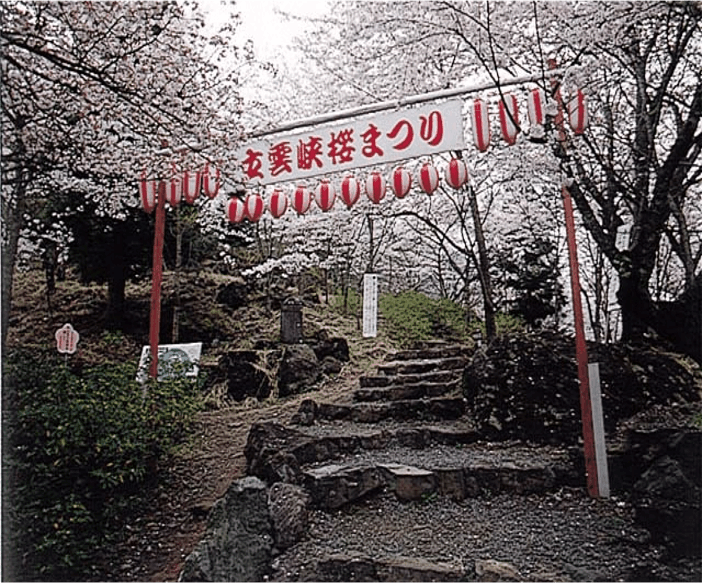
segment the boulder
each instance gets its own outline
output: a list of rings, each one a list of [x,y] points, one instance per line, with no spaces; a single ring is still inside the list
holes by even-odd
[[[317,357],[311,347],[305,344],[286,345],[278,372],[278,397],[285,397],[301,393],[315,384],[321,376],[321,368]]]
[[[332,357],[341,362],[350,362],[350,356],[348,343],[345,338],[337,337],[329,337],[324,330],[317,333],[315,339],[310,344],[317,357],[320,361],[327,357]]]
[[[515,566],[509,563],[492,559],[475,560],[475,570],[477,581],[522,581],[524,579]]]
[[[244,400],[248,397],[254,397],[260,401],[270,396],[272,389],[271,380],[265,370],[265,364],[261,360],[261,352],[245,350],[232,350],[221,356],[218,363],[218,367],[223,373],[226,380],[227,394],[234,400],[239,402]]]
[[[665,544],[673,554],[702,557],[702,475],[694,468],[699,468],[699,454],[702,449],[702,431],[691,431],[663,439],[655,447],[660,453],[635,483],[633,488],[632,499],[636,520],[650,532],[654,541]],[[697,463],[688,463],[690,452],[696,452]],[[660,443],[670,446],[661,451]]]
[[[309,522],[310,502],[310,496],[303,488],[289,483],[277,482],[271,487],[268,494],[269,511],[272,519],[275,546],[281,550],[289,548],[301,540],[307,531]]]
[[[267,488],[263,482],[254,477],[247,477],[232,483],[224,497],[217,501],[210,512],[205,536],[186,559],[178,581],[262,581],[270,575],[273,543],[273,527],[269,516]]]
[[[340,361],[335,358],[331,356],[325,356],[321,362],[321,369],[323,373],[327,375],[338,374],[342,371],[342,365]]]

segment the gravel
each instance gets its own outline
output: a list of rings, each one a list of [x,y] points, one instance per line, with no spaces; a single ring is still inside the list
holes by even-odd
[[[593,500],[580,489],[565,488],[548,496],[516,496],[512,494],[453,502],[449,497],[429,497],[422,502],[402,503],[389,491],[344,509],[332,512],[312,511],[307,537],[275,560],[272,581],[316,581],[316,562],[335,553],[358,553],[367,557],[418,557],[429,561],[463,565],[468,580],[475,580],[475,561],[490,559],[508,563],[517,569],[524,581],[701,581],[702,568],[698,560],[669,560],[661,547],[650,546],[648,533],[634,524],[631,508],[619,498]]]

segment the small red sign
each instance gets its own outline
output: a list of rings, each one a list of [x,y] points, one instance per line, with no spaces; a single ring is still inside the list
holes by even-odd
[[[75,353],[80,336],[78,332],[69,324],[65,324],[63,327],[56,331],[55,336],[57,344],[57,349],[59,353],[64,353],[71,354]]]

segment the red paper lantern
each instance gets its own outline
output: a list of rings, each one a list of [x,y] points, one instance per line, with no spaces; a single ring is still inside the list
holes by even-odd
[[[519,116],[517,100],[513,94],[507,92],[499,102],[499,112],[501,131],[504,139],[509,145],[513,145],[516,141],[516,137],[519,130]]]
[[[203,176],[203,189],[206,195],[211,199],[217,196],[220,186],[220,170],[216,167],[213,174],[209,164],[206,164]]]
[[[360,196],[361,192],[361,187],[358,181],[352,176],[346,176],[341,183],[341,198],[349,209],[355,204]]]
[[[445,176],[446,181],[453,189],[460,189],[468,180],[468,171],[466,163],[461,159],[453,158],[446,167]]]
[[[183,197],[188,204],[193,204],[199,195],[201,186],[201,171],[192,172],[186,171],[183,173],[182,184],[182,191]]]
[[[305,214],[309,209],[311,204],[312,196],[308,189],[303,186],[298,186],[295,191],[293,197],[292,206],[296,211],[300,215]]]
[[[542,126],[545,120],[544,109],[544,91],[540,88],[534,88],[529,92],[528,99],[528,115],[531,126]]]
[[[384,178],[380,172],[373,172],[366,178],[366,193],[368,197],[373,203],[378,204],[386,196],[386,183]]]
[[[588,117],[587,104],[585,96],[581,90],[577,90],[568,103],[568,111],[569,123],[575,134],[582,134],[587,126],[588,124]]]
[[[246,215],[245,203],[240,198],[236,197],[232,197],[228,202],[227,207],[227,216],[229,221],[233,223],[241,223]]]
[[[252,222],[257,222],[261,217],[265,208],[264,202],[261,196],[257,194],[249,194],[246,199],[245,204],[245,216]]]
[[[276,190],[272,194],[269,201],[269,210],[271,214],[274,218],[280,218],[286,211],[288,207],[288,199],[286,195],[282,191]]]
[[[470,111],[471,115],[474,142],[479,151],[483,152],[488,149],[490,141],[490,130],[487,104],[480,98],[474,100]]]
[[[397,198],[403,198],[407,195],[411,188],[412,182],[412,176],[407,170],[402,167],[397,167],[392,174],[392,178],[391,187]]]
[[[146,179],[146,173],[142,172],[140,183],[140,195],[142,206],[147,213],[151,213],[155,209],[157,202],[159,185],[158,181]]]
[[[428,194],[432,194],[438,186],[440,179],[438,169],[430,163],[425,163],[420,169],[418,178],[419,178],[418,182],[422,190]]]
[[[182,195],[182,183],[180,177],[177,176],[172,178],[169,182],[166,193],[166,200],[172,207],[176,207],[180,204]]]
[[[322,211],[329,211],[334,205],[336,194],[333,184],[327,181],[323,181],[316,187],[316,202]]]

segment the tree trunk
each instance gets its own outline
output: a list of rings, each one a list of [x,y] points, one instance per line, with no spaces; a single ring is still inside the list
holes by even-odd
[[[483,298],[487,340],[489,341],[495,338],[496,332],[495,312],[489,268],[489,262],[485,239],[480,218],[476,195],[473,187],[468,188],[470,204],[478,250],[479,265],[477,267]]]
[[[125,247],[123,243],[124,237],[128,237],[128,233],[122,233],[122,228],[116,229],[108,247],[109,251],[109,269],[107,282],[108,286],[108,302],[105,314],[105,325],[108,329],[117,330],[123,329],[125,321],[124,317],[125,313],[126,297],[125,293],[127,276],[127,259],[125,255]]]
[[[9,328],[12,303],[12,291],[14,276],[14,270],[23,216],[26,208],[25,196],[26,192],[26,183],[23,177],[18,177],[13,193],[14,205],[11,200],[7,201],[3,200],[2,207],[2,217],[6,234],[3,238],[1,264],[2,286],[1,324],[2,328],[1,344],[2,354],[6,354],[6,341]]]
[[[674,302],[655,302],[651,299],[646,286],[637,280],[635,276],[620,276],[620,286],[617,294],[622,311],[623,330],[622,341],[639,341],[652,332],[671,343],[675,349],[691,357],[702,365],[702,273],[700,273],[691,287]]]

